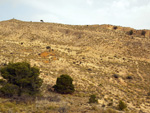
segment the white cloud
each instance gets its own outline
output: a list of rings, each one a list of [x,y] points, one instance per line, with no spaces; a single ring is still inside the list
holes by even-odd
[[[123,9],[127,8],[129,6],[129,2],[126,0],[121,0],[117,1],[113,1],[111,8],[112,6],[112,8]]]
[[[8,4],[14,7],[17,7],[15,6],[19,5],[20,1],[18,0],[0,0],[0,5]]]
[[[91,6],[93,5],[93,0],[87,0],[87,4]]]

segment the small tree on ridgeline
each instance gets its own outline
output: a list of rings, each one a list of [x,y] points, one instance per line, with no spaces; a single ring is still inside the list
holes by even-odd
[[[146,32],[147,31],[142,30],[141,35],[145,36]]]
[[[133,35],[133,30],[131,30],[127,33],[130,35]]]
[[[6,82],[5,85],[4,83],[0,89],[0,94],[4,96],[8,96],[10,97],[15,95],[20,96],[24,94],[27,95],[35,95],[39,93],[40,89],[41,86],[43,81],[42,80],[39,76],[40,73],[38,68],[36,67],[31,67],[29,63],[25,62],[20,62],[16,63],[10,63],[6,66],[4,67],[0,70],[1,74],[1,75]]]
[[[114,26],[113,29],[115,30],[119,27],[116,26]]]
[[[61,76],[57,78],[56,85],[53,86],[54,90],[59,93],[64,94],[71,94],[75,91],[74,86],[72,83],[73,79],[68,75],[61,75]]]

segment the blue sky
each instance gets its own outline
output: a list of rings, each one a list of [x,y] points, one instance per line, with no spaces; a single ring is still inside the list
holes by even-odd
[[[124,26],[131,27],[138,29],[150,29],[150,0],[0,0],[0,21],[12,19],[13,18],[25,21],[40,21],[41,19],[45,21],[46,22],[51,22],[67,24],[79,25],[94,24],[108,24]]]

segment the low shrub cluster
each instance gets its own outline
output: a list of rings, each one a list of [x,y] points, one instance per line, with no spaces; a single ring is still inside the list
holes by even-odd
[[[0,69],[1,77],[2,75],[3,79],[0,79],[0,96],[7,97],[14,97],[11,99],[16,99],[16,103],[17,102],[22,100],[24,103],[31,101],[34,101],[35,99],[36,98],[31,98],[29,97],[35,96],[40,93],[40,88],[43,82],[41,78],[39,78],[39,73],[40,75],[39,69],[36,67],[31,67],[29,63],[25,62],[19,62],[17,63],[10,63]],[[71,94],[75,91],[73,83],[72,84],[73,80],[70,75],[64,74],[57,78],[56,85],[53,86],[54,90],[55,91],[62,94]],[[89,102],[87,103],[98,103],[98,99],[97,99],[96,95],[92,94],[91,96],[90,94]],[[53,97],[47,98],[41,97],[41,99],[46,99],[53,102],[57,102],[61,101],[59,97],[55,96]],[[127,106],[124,102],[120,100],[118,104],[118,108],[119,110],[123,110],[127,108]],[[63,107],[59,109],[59,112],[66,112],[66,108],[64,107]],[[119,76],[120,75],[114,74],[114,78],[118,78]],[[113,106],[113,102],[111,102],[107,105],[109,106]],[[128,76],[127,79],[132,79],[132,76]],[[112,112],[114,113],[116,112],[111,110],[108,112]],[[149,93],[148,95],[150,95]]]
[[[116,26],[114,26],[113,29],[115,30],[119,27]]]
[[[16,63],[10,63],[6,66],[1,69],[0,71],[3,78],[3,80],[0,80],[2,84],[2,88],[1,86],[0,91],[1,96],[11,97],[14,96],[31,95],[35,95],[39,93],[41,85],[42,85],[42,79],[38,77],[40,73],[38,68],[36,67],[31,67],[29,63],[25,62],[20,62]],[[6,82],[4,84],[4,82],[4,79]]]
[[[89,103],[98,103],[98,101],[96,97],[96,95],[92,94],[94,95],[91,95],[89,99]]]
[[[73,79],[68,75],[61,75],[61,76],[57,78],[56,85],[53,86],[54,90],[59,93],[64,94],[71,94],[75,91],[74,86],[72,83]]]
[[[121,100],[120,100],[118,105],[118,109],[121,110],[123,110],[127,108],[127,105]]]
[[[129,30],[131,31],[127,32],[128,35],[133,35],[133,30]]]
[[[129,75],[129,76],[126,77],[126,79],[133,79],[133,77]]]
[[[146,32],[147,31],[142,30],[141,35],[145,36]]]
[[[119,75],[117,74],[113,74],[114,79],[115,78],[119,78]]]

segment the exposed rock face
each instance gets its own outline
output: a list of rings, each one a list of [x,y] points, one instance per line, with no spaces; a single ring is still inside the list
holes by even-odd
[[[97,94],[99,98],[103,99],[98,101],[104,104],[108,104],[110,98],[114,99],[114,106],[118,100],[123,99],[127,103],[129,103],[129,109],[141,110],[145,112],[149,109],[150,101],[146,96],[148,92],[150,81],[150,43],[149,30],[143,30],[146,31],[145,35],[141,35],[142,30],[137,30],[130,28],[126,28],[118,26],[115,30],[112,25],[97,25],[79,26],[61,25],[63,24],[46,23],[24,22],[12,19],[12,20],[0,22],[0,65],[6,64],[12,61],[17,62],[26,60],[32,64],[38,66],[41,70],[41,76],[44,80],[44,83],[50,85],[54,85],[56,81],[56,78],[62,74],[69,74],[74,80],[75,89],[76,89],[75,95],[79,96],[82,95],[86,97],[93,93]],[[130,75],[134,78],[131,81],[125,78]],[[133,29],[133,35],[128,35],[127,32]],[[111,75],[118,74],[120,78],[115,78]],[[50,45],[49,49],[45,48]],[[104,94],[106,98],[104,100]]]

